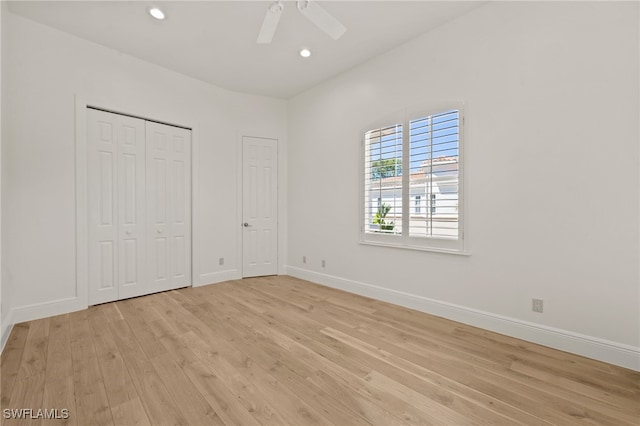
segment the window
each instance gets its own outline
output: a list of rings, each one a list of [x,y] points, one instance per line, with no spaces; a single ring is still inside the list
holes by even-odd
[[[449,105],[429,113],[408,114],[406,119],[364,131],[364,166],[362,242],[420,249],[429,249],[453,252],[464,252],[462,180],[462,107]]]
[[[373,232],[387,234],[401,234],[402,204],[402,150],[403,140],[401,123],[365,132],[366,162],[365,166],[368,182],[366,191],[367,195],[365,205],[366,215],[368,219],[366,225],[366,232]]]

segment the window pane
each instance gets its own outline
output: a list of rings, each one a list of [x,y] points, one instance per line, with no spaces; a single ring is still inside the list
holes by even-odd
[[[458,239],[458,205],[459,195],[458,190],[459,168],[459,110],[454,110],[423,117],[410,121],[409,140],[410,175],[409,177],[410,187],[409,191],[414,200],[424,200],[424,208],[419,208],[417,204],[410,214],[409,235],[413,237],[434,237]]]
[[[401,234],[402,204],[402,124],[397,124],[392,126],[372,130],[365,133],[365,198],[364,203],[365,217],[365,233]]]

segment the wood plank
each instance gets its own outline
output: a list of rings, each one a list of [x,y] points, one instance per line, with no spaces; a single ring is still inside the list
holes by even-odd
[[[41,319],[30,322],[21,359],[17,369],[10,400],[8,404],[8,409],[22,409],[33,410],[18,414],[16,419],[7,420],[6,424],[33,425],[40,424],[37,410],[43,408],[43,400],[50,319]]]
[[[30,326],[30,323],[20,323],[15,325],[2,352],[0,364],[0,391],[1,395],[0,400],[2,409],[11,408],[15,408],[9,405],[20,363],[21,362]]]
[[[170,353],[151,327],[150,323],[158,322],[163,319],[153,308],[153,304],[147,299],[140,299],[133,301],[123,301],[119,303],[120,311],[132,330],[140,346],[147,356],[178,408],[190,424],[197,424],[202,422],[212,425],[220,425],[225,424],[211,406],[197,390],[180,366],[180,358],[176,358],[174,353]]]
[[[2,408],[70,408],[71,417],[65,421],[9,420],[2,424],[98,424],[327,425],[489,424],[502,425],[640,425],[640,373],[519,340],[397,306],[289,277],[275,276],[232,281],[209,286],[182,289],[97,306],[81,312],[15,325],[2,356]]]
[[[177,365],[173,359],[172,355],[166,352],[150,358],[150,361],[167,388],[172,398],[179,408],[189,424],[225,425],[224,423],[213,408],[207,402],[200,392],[195,388],[193,384],[181,368]]]
[[[166,353],[166,350],[154,334],[149,328],[145,320],[145,315],[150,316],[149,320],[156,318],[149,315],[155,314],[155,311],[148,309],[143,300],[134,299],[118,302],[119,309],[128,326],[135,335],[136,340],[148,358],[159,356]]]
[[[102,309],[89,308],[88,319],[93,335],[93,341],[104,380],[104,384],[109,400],[112,417],[116,425],[151,425],[150,420],[146,414],[123,358],[113,338],[107,317]]]
[[[23,378],[27,378],[31,376],[44,375],[46,366],[48,339],[50,319],[39,319],[31,322],[21,362],[19,368],[18,377]]]
[[[373,373],[379,371],[392,377],[398,382],[404,384],[436,401],[463,413],[471,418],[476,418],[480,420],[491,420],[491,424],[504,424],[508,418],[508,424],[516,423],[515,419],[493,414],[471,400],[479,398],[485,402],[486,407],[500,410],[503,414],[511,411],[497,400],[493,400],[474,393],[472,398],[464,398],[463,394],[473,391],[461,386],[456,386],[444,377],[435,375],[431,379],[426,381],[424,376],[398,368],[392,363],[387,363],[388,359],[380,359],[376,357],[368,357],[362,354],[356,355],[360,365],[369,367],[371,372],[364,376],[365,380]],[[290,349],[294,358],[316,365],[324,361],[316,356],[317,351],[310,349],[318,338],[308,338],[297,334]],[[289,329],[281,323],[270,322],[271,329],[270,334],[280,333],[281,329],[285,333],[296,333],[296,330]],[[344,366],[345,362],[337,362],[338,365]],[[531,418],[536,422],[540,422],[540,419]],[[522,417],[522,413],[518,413],[517,417]],[[273,338],[281,341],[284,337],[279,339]]]
[[[40,420],[36,418],[31,418],[36,416],[37,410],[43,408],[42,404],[45,381],[45,372],[38,374],[32,374],[27,377],[21,377],[21,374],[17,377],[9,405],[10,409],[20,409],[34,410],[31,412],[22,412],[16,419],[6,420],[3,419],[3,425],[40,425]]]
[[[310,386],[309,378],[315,376],[318,371],[318,358],[309,355],[314,352],[305,347],[311,340],[300,335],[290,336],[286,335],[290,330],[281,331],[278,322],[270,321],[265,325],[263,319],[247,310],[234,311],[228,311],[236,320],[237,324],[243,324],[245,336],[251,330],[259,331],[259,336],[253,346],[269,353],[273,358],[270,363],[264,364],[262,368],[268,368],[271,373],[282,382],[286,384],[307,401],[311,401],[318,412],[341,424],[371,424],[370,418],[366,417],[365,413],[354,410],[354,404],[344,404],[344,400],[334,398],[335,388],[324,388],[314,384]],[[345,358],[337,357],[332,357],[342,369],[347,364]],[[349,370],[345,369],[341,374],[345,374]]]
[[[77,420],[75,402],[75,389],[74,385],[69,316],[65,314],[50,318],[50,326],[45,379],[45,383],[42,408],[58,410],[68,409],[69,417],[58,419],[47,419],[42,421],[42,425],[78,425]]]
[[[114,340],[133,382],[139,398],[151,423],[155,425],[187,425],[188,423],[174,402],[162,381],[155,371],[125,320],[109,323]]]
[[[505,405],[498,400],[487,397],[462,386],[457,386],[445,377],[433,374],[426,383],[424,376],[415,372],[397,368],[397,365],[388,362],[387,358],[367,357],[363,352],[352,354],[349,357],[356,358],[361,366],[368,366],[371,372],[378,370],[395,378],[399,382],[403,383],[427,395],[435,401],[454,408],[473,419],[484,420],[490,420],[492,424],[504,424],[507,419],[509,424],[516,424],[515,418],[522,418],[524,414]],[[309,339],[296,335],[296,342],[303,344],[296,350],[292,348],[293,356],[297,359],[305,360],[314,356],[316,351],[308,351],[320,338],[314,334]],[[272,333],[276,333],[275,329],[282,330],[282,323],[270,322]],[[309,363],[315,364],[322,363],[323,359],[316,358]],[[284,326],[285,332],[296,334],[298,332]],[[541,419],[530,417],[530,421],[541,424]],[[465,398],[464,394],[473,393],[472,398]],[[476,398],[484,402],[484,406],[475,402]],[[336,362],[337,365],[345,366],[345,362]],[[243,312],[246,316],[250,307],[246,305],[247,309]],[[492,410],[499,410],[502,414],[498,415]],[[513,417],[509,418],[503,415],[511,413]],[[295,330],[301,330],[298,326]],[[372,373],[368,373],[365,379]]]
[[[199,359],[199,363],[188,365],[192,367],[205,368],[209,371],[214,372],[234,370],[230,365],[231,360],[242,360],[235,366],[242,370],[246,370],[246,355],[235,347],[227,342],[230,330],[225,328],[224,333],[216,334],[215,328],[210,328],[200,321],[196,322],[189,319],[191,313],[188,309],[171,298],[165,298],[165,308],[179,316],[173,318],[172,324],[176,326],[177,331],[180,327],[180,323],[189,321],[192,326],[192,331],[180,335],[181,339],[193,352]],[[257,419],[266,416],[269,424],[273,424],[274,420],[282,419],[281,415],[271,409],[273,405],[268,396],[264,398],[264,391],[260,389],[259,384],[245,372],[246,382],[252,384],[245,390],[255,395],[263,396],[252,400],[238,395],[237,402],[241,404],[231,403],[224,403],[224,412],[219,412],[219,416],[230,417],[224,421],[229,424],[252,424],[257,423]],[[223,388],[225,394],[233,394],[231,389],[237,389],[238,384],[230,377],[216,374],[213,381],[208,384],[216,386],[206,392],[210,394],[222,394],[218,389]],[[218,356],[221,352],[226,355],[226,362]],[[213,347],[208,346],[205,342],[215,342]],[[233,419],[240,419],[240,423]],[[218,333],[223,329],[217,329]],[[193,378],[193,372],[189,372]],[[283,423],[291,423],[289,420]],[[194,379],[198,378],[197,374]]]
[[[545,383],[535,382],[528,380],[524,380],[521,376],[513,375],[512,378],[527,386],[531,387],[530,391],[533,392],[538,389],[544,390],[546,392],[552,392],[554,396],[565,400],[566,404],[566,415],[574,417],[583,416],[587,418],[597,417],[601,422],[615,423],[616,421],[625,422],[629,422],[637,418],[637,415],[633,414],[634,408],[630,406],[626,406],[626,410],[632,412],[632,417],[622,414],[606,405],[601,404],[600,401],[587,400],[580,404],[575,404],[568,402],[573,400],[574,395],[560,389],[556,390],[550,387]],[[462,357],[467,361],[471,360],[475,363],[484,361],[482,366],[490,371],[498,374],[497,379],[501,380],[505,375],[505,369],[501,367],[505,362],[513,359],[513,356],[506,351],[502,351],[494,345],[490,348],[485,349],[480,347],[468,339],[470,349],[466,347],[461,347],[456,341],[458,336],[453,336],[454,338],[447,343],[446,348],[453,349],[452,353],[456,353],[456,357]],[[544,370],[548,370],[550,366],[557,365],[561,362],[564,364],[561,366],[566,368],[566,362],[574,362],[580,357],[558,351],[554,351],[547,348],[542,348],[537,355],[538,361],[544,363],[538,366]],[[626,393],[633,398],[636,386],[632,385],[629,378],[624,376],[620,379],[612,378],[612,385],[609,389],[616,393],[620,393],[616,383],[623,381],[627,381]],[[397,343],[417,353],[424,351],[425,347],[423,344],[417,345],[415,335],[410,341],[404,340]],[[480,330],[485,337],[488,337],[485,342],[497,339],[508,339],[514,344],[518,344],[519,340],[509,338],[492,333]],[[602,394],[599,388],[603,383],[594,383],[594,378],[582,378],[590,382],[591,388],[591,395],[599,392]],[[378,333],[381,325],[382,324],[376,323],[366,330],[369,335]],[[610,371],[610,365],[606,368],[599,368],[593,373],[601,376]],[[547,357],[541,357],[541,353],[548,352],[550,350],[554,354],[554,359],[544,359]],[[337,316],[339,313],[330,309],[322,309],[315,312],[329,312]],[[531,352],[525,349],[525,352],[515,350],[519,355],[530,356]],[[502,353],[506,355],[499,362],[495,362],[496,356]],[[535,347],[539,346],[525,342],[524,346]],[[556,374],[562,375],[562,371],[559,365]],[[331,319],[327,319],[326,322],[336,324]],[[466,326],[467,329],[479,330],[471,327]],[[362,316],[355,321],[363,321]],[[360,326],[355,330],[359,331],[363,328]],[[474,357],[465,356],[466,352]],[[623,369],[616,369],[617,374]],[[586,388],[582,388],[583,393],[587,391]],[[598,361],[589,360],[592,364]],[[509,361],[507,367],[512,364]],[[481,348],[482,352],[478,352]],[[568,375],[565,371],[564,375]]]
[[[612,423],[612,419],[604,414],[603,416],[603,411],[607,412],[606,408],[605,410],[593,411],[587,404],[581,407],[574,404],[566,403],[565,416],[577,417],[582,416],[586,418],[596,417],[600,419],[600,421]],[[323,320],[328,323],[333,323],[335,327],[336,322],[329,318]],[[622,418],[618,417],[618,420],[628,421],[628,418]],[[503,377],[499,375],[495,379],[500,379]],[[529,389],[530,393],[534,391],[534,389]],[[323,310],[319,310],[316,312],[323,312]],[[564,421],[570,421],[565,418]],[[342,330],[348,332],[350,330]],[[312,315],[311,311],[309,315]],[[352,330],[351,333],[355,333]],[[525,383],[528,385],[531,383]],[[296,306],[300,306],[299,304]]]
[[[162,318],[154,321],[151,326],[154,331],[166,348],[173,354],[175,361],[207,402],[215,411],[216,415],[221,418],[224,423],[229,425],[238,424],[248,425],[259,424],[254,415],[253,405],[245,405],[245,398],[240,394],[235,394],[228,384],[231,378],[217,373],[218,369],[209,367],[207,360],[210,352],[215,352],[211,347],[206,347],[199,357],[194,353],[199,351],[193,346],[203,344],[203,340],[191,331],[184,333],[178,333],[175,327],[183,317],[178,315],[180,319],[169,322]],[[216,342],[217,338],[208,341]]]
[[[77,424],[82,425],[110,425],[114,424],[99,362],[95,351],[87,316],[89,310],[85,310],[69,314],[71,354],[72,358],[76,413],[75,415]]]

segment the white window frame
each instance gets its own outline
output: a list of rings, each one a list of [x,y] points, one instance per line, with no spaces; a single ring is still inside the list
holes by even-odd
[[[394,114],[389,114],[386,118],[373,122],[361,130],[360,171],[360,200],[359,205],[360,243],[363,244],[408,249],[430,251],[454,254],[469,255],[467,237],[467,214],[468,210],[466,201],[465,166],[468,161],[466,150],[466,129],[464,103],[460,101],[443,101],[417,107],[408,108]],[[450,110],[459,110],[458,171],[458,239],[435,237],[437,236],[421,237],[409,236],[408,219],[413,208],[409,182],[410,158],[410,121],[420,118],[441,113]],[[402,192],[402,206],[403,216],[402,233],[397,235],[389,234],[365,232],[366,227],[365,218],[365,201],[366,197],[365,182],[365,134],[372,130],[392,126],[401,123],[403,130],[402,165],[403,169]],[[425,209],[431,209],[430,203]]]

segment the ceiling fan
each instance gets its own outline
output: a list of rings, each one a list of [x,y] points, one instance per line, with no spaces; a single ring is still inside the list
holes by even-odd
[[[333,39],[337,41],[345,32],[347,28],[316,2],[311,0],[297,0],[297,9],[308,19]],[[284,8],[283,0],[277,0],[269,6],[257,39],[257,44],[267,44],[271,43]]]

